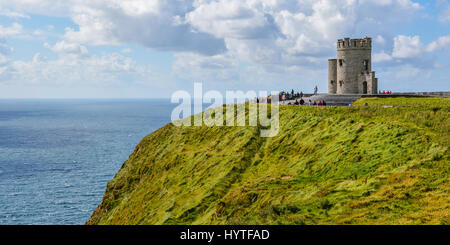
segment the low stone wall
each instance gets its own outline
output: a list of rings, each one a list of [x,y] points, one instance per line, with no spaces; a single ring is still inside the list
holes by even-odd
[[[396,95],[408,95],[423,96],[440,97],[450,97],[450,92],[446,92],[440,91],[442,92],[420,92],[402,93],[393,93]]]
[[[396,93],[389,95],[377,94],[379,95],[367,95],[349,94],[345,95],[329,94],[320,94],[316,95],[310,94],[305,94],[303,98],[306,106],[310,100],[317,103],[320,100],[325,100],[327,103],[327,105],[334,106],[347,106],[355,101],[360,98],[374,97],[383,98],[407,97],[411,98],[416,97],[435,97],[450,98],[450,92],[412,92],[408,93]],[[293,100],[280,101],[280,104],[282,105],[295,104],[295,99]],[[297,97],[298,101],[301,99]]]
[[[385,95],[381,94],[375,95],[362,95],[362,97],[442,97],[449,98],[450,96],[450,92],[406,92],[402,93],[394,93],[390,95]]]

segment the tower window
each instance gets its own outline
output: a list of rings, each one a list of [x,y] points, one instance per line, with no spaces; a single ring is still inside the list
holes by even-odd
[[[364,70],[367,71],[369,70],[369,61],[368,60],[364,60],[363,65],[364,63]]]
[[[334,81],[332,79],[330,83],[332,84],[330,85],[334,85]]]
[[[340,88],[341,87],[343,86],[343,81],[339,81]]]
[[[343,66],[343,60],[341,59],[339,59],[339,65],[342,66]]]

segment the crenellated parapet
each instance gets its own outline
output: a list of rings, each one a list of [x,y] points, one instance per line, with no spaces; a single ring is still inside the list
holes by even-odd
[[[347,38],[343,39],[339,39],[337,43],[337,48],[338,50],[353,49],[372,49],[372,39],[369,37],[367,37],[363,39],[353,39]]]

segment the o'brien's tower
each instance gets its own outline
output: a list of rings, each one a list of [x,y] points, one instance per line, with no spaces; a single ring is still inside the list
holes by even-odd
[[[338,40],[337,45],[337,59],[329,59],[329,78],[328,82],[329,86],[329,94],[378,94],[378,80],[375,76],[375,72],[372,71],[371,52],[372,54],[372,39],[368,37],[361,39],[352,39],[348,38]]]

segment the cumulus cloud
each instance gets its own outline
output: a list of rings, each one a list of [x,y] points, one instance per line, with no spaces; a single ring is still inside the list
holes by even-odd
[[[194,9],[186,14],[184,19],[179,17],[178,21],[190,24],[195,31],[209,33],[215,37],[224,39],[229,53],[243,61],[261,65],[265,67],[283,66],[285,71],[300,66],[317,66],[325,58],[334,56],[336,39],[362,31],[383,29],[386,23],[395,23],[406,19],[419,9],[420,5],[408,0],[394,1],[372,1],[368,0],[358,1],[341,1],[322,0],[318,1],[308,0],[300,2],[296,1],[281,1],[235,0],[229,1],[219,0],[215,1],[199,0],[194,2]]]
[[[400,35],[394,38],[394,47],[392,55],[393,58],[405,59],[423,57],[425,53],[428,53],[448,49],[450,44],[450,36],[444,36],[440,37],[436,40],[426,45],[422,43],[419,36],[406,36]],[[377,56],[380,58],[383,56]]]
[[[68,55],[83,56],[87,56],[89,53],[86,47],[76,43],[70,43],[63,40],[63,41],[58,42],[53,46],[52,46],[47,43],[44,44],[44,46],[50,49],[55,52],[62,54]]]
[[[13,23],[11,26],[7,27],[0,25],[0,38],[3,38],[15,36],[21,34],[23,31],[23,26],[18,23]]]
[[[70,17],[77,26],[66,28],[63,39],[54,45],[46,44],[47,47],[63,56],[72,55],[82,55],[87,60],[96,59],[88,54],[86,45],[104,45],[137,44],[151,49],[175,52],[176,61],[174,65],[175,70],[187,73],[192,72],[202,77],[202,70],[223,78],[234,78],[240,62],[260,66],[256,70],[261,68],[279,73],[298,72],[303,66],[316,69],[326,65],[323,60],[335,56],[336,39],[347,36],[358,37],[384,31],[386,26],[390,26],[404,22],[422,7],[411,0],[279,0],[178,0],[174,1],[158,0],[57,0],[53,1],[35,0],[0,1],[0,8],[8,9],[17,13],[38,14]],[[375,54],[374,60],[381,61],[418,55],[417,49],[424,51],[424,47],[416,47],[413,39],[403,37],[396,40],[397,44],[391,57],[384,52]],[[374,40],[383,44],[384,38],[379,36]]]
[[[0,66],[2,66],[6,64],[9,60],[4,54],[0,53]]]
[[[379,44],[383,44],[381,45],[385,44],[386,41],[385,40],[383,37],[384,36],[379,35],[375,38],[375,42]]]
[[[400,35],[394,38],[394,49],[392,55],[395,58],[413,58],[418,57],[422,55],[424,50],[424,46],[420,40],[420,36],[411,36],[413,37]]]
[[[192,79],[196,79],[200,77],[204,79],[211,79],[213,76],[215,80],[235,80],[239,77],[239,72],[238,67],[239,63],[238,59],[229,53],[225,54],[221,54],[213,56],[205,56],[193,53],[180,53],[176,55],[176,60],[173,65],[175,74],[181,77]]]
[[[0,16],[5,16],[11,18],[16,18],[16,19],[20,18],[24,18],[28,19],[31,18],[27,15],[22,13],[10,11],[8,10],[0,10]]]
[[[450,45],[450,36],[443,36],[429,44],[426,49],[427,52],[432,52],[436,51],[449,49]]]
[[[12,1],[0,1],[0,9],[4,10],[4,12],[13,12],[21,14],[29,13],[36,14],[51,16],[68,16],[71,7],[74,2],[77,2],[77,0],[50,0],[52,1],[46,0],[16,0]],[[79,0],[80,3],[86,0]]]
[[[394,75],[398,78],[406,79],[408,77],[408,72],[410,72],[409,74],[414,74],[418,71],[423,71],[427,69],[433,69],[442,67],[442,64],[440,64],[435,52],[438,51],[444,51],[449,49],[450,41],[450,36],[443,36],[425,45],[421,40],[419,36],[409,36],[397,35],[393,41],[394,46],[391,53],[384,51],[384,50],[373,54],[372,59],[374,63],[378,63],[378,65],[388,69],[394,67],[403,71],[396,71]]]
[[[421,69],[409,65],[407,66],[403,66],[396,72],[395,77],[399,79],[409,79],[415,77],[421,73],[422,71]]]
[[[280,61],[279,57],[284,57],[288,60],[293,60],[297,56],[313,57],[330,55],[333,50],[336,39],[346,35],[384,28],[387,23],[400,22],[412,15],[416,10],[420,9],[420,5],[410,0],[362,0],[358,1],[338,0],[305,0],[300,2],[293,0],[272,1],[264,0],[181,0],[173,1],[155,0],[151,1],[139,0],[76,0],[56,0],[51,2],[42,0],[17,0],[2,4],[5,8],[20,12],[69,16],[79,28],[66,28],[65,39],[74,43],[93,45],[113,45],[127,43],[139,44],[153,49],[180,52],[192,52],[207,56],[222,54],[234,48],[232,40],[246,42],[247,47],[256,43],[251,40],[259,39],[257,47],[264,47],[274,54],[273,61]]]
[[[97,45],[114,45],[124,43],[136,43],[156,50],[189,51],[199,53],[206,55],[213,55],[224,52],[226,48],[223,40],[203,32],[194,32],[188,24],[180,23],[175,21],[176,17],[185,14],[189,5],[189,1],[165,1],[161,0],[149,1],[104,1],[102,5],[99,0],[96,4],[87,3],[76,5],[72,10],[72,19],[79,26],[79,30],[75,30],[70,28],[66,30],[65,38],[70,41],[84,44]]]
[[[0,2],[0,8],[10,9],[19,12],[56,16],[70,17],[79,28],[66,28],[65,39],[71,42],[92,45],[114,45],[128,43],[133,43],[157,50],[186,51],[195,52],[207,55],[213,55],[227,51],[223,40],[206,33],[192,31],[191,25],[175,22],[176,17],[183,16],[192,8],[192,1],[178,1],[155,0],[150,1],[142,0],[131,0],[127,1],[119,0],[56,0],[52,1],[36,0],[17,0]]]
[[[8,46],[4,41],[0,40],[0,54],[7,55],[11,54],[14,50],[14,49]]]
[[[262,5],[258,6],[255,2],[238,0],[221,0],[217,1],[205,2],[203,4],[199,4],[194,10],[186,14],[186,23],[189,23],[196,30],[202,32],[209,33],[219,38],[250,39],[265,38],[278,35],[278,29],[273,17],[270,13],[266,12],[261,9]]]
[[[373,54],[372,60],[374,63],[378,63],[382,62],[391,61],[393,58],[388,54],[383,51],[382,52]]]
[[[8,56],[14,51],[13,48],[9,47],[5,42],[0,39],[0,80],[3,79],[7,79],[6,72],[8,68],[10,61],[11,61],[9,57]]]
[[[436,3],[436,7],[441,10],[438,17],[441,22],[450,22],[450,1],[446,0],[437,0]]]
[[[31,84],[35,83],[44,84],[60,84],[64,85],[77,84],[99,85],[118,84],[123,83],[122,79],[125,78],[127,83],[144,83],[148,82],[148,77],[152,72],[149,67],[136,64],[132,59],[116,53],[100,56],[93,55],[88,57],[80,58],[75,58],[75,56],[61,56],[57,59],[53,60],[49,60],[38,53],[33,58],[31,61],[12,61],[3,72],[4,75],[9,77],[8,81],[13,82],[19,82],[23,84]]]

